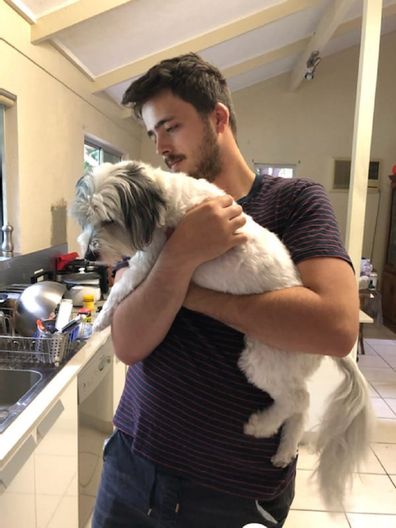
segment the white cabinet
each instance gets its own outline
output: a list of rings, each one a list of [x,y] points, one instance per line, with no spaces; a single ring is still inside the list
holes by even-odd
[[[75,378],[37,427],[37,446],[34,452],[36,496],[36,528],[73,528],[78,526],[78,450],[77,437],[78,431],[77,426],[78,422],[77,411],[77,382]]]
[[[73,381],[40,421],[35,430],[1,471],[0,478],[2,484],[0,497],[1,527],[6,528],[22,527],[27,528],[74,528],[78,526],[77,463],[77,380]]]
[[[21,446],[6,465],[0,471],[0,528],[79,528],[79,508],[82,519],[89,516],[94,503],[97,485],[100,474],[103,439],[111,434],[112,426],[111,420],[120,399],[124,387],[127,367],[113,355],[112,341],[108,339],[104,345],[100,347],[90,361],[97,362],[100,372],[103,358],[113,358],[112,365],[108,372],[91,396],[83,401],[78,402],[78,383],[81,379],[81,373],[88,365],[83,368],[51,406]],[[84,502],[84,494],[89,495],[89,501]],[[94,435],[95,427],[98,431],[98,435]]]
[[[24,527],[28,528],[36,526],[35,488],[34,459],[32,455],[36,447],[36,443],[33,436],[29,436],[25,442],[19,449],[9,462],[0,472],[1,485],[0,506],[0,515],[2,528],[7,528]]]

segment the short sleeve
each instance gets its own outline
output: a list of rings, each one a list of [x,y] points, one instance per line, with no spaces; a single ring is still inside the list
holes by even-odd
[[[288,248],[295,263],[311,258],[320,257],[336,257],[351,262],[342,242],[336,218],[331,203],[323,186],[315,182],[307,180],[297,180],[294,189],[293,196],[289,203],[289,212],[285,219],[284,229],[282,239]]]

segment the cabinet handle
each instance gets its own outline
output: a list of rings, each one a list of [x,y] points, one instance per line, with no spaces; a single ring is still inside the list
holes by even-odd
[[[54,406],[49,412],[46,416],[37,427],[37,433],[38,441],[44,438],[44,437],[48,432],[64,410],[64,406],[61,400],[58,400]]]
[[[2,470],[0,472],[0,495],[5,492],[12,481],[19,471],[35,450],[36,442],[31,434],[21,447]]]

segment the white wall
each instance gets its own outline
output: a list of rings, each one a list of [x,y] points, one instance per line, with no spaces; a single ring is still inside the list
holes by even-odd
[[[83,147],[85,135],[95,136],[129,157],[136,157],[140,151],[141,130],[131,119],[122,119],[122,110],[106,96],[91,94],[89,80],[49,44],[34,46],[30,45],[30,26],[7,5],[0,2],[0,18],[3,24],[0,46],[0,62],[1,68],[0,87],[17,95],[17,104],[6,112],[6,170],[8,221],[15,227],[14,240],[16,252],[26,253],[45,248],[56,243],[64,243],[62,232],[67,239],[70,249],[78,249],[75,240],[79,230],[75,222],[66,215],[66,208],[73,196],[75,183],[83,171]]]

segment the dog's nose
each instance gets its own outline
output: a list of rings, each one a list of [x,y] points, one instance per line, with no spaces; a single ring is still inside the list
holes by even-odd
[[[99,252],[88,248],[85,254],[84,258],[88,261],[89,261],[93,262],[98,260],[100,255],[99,256]]]

